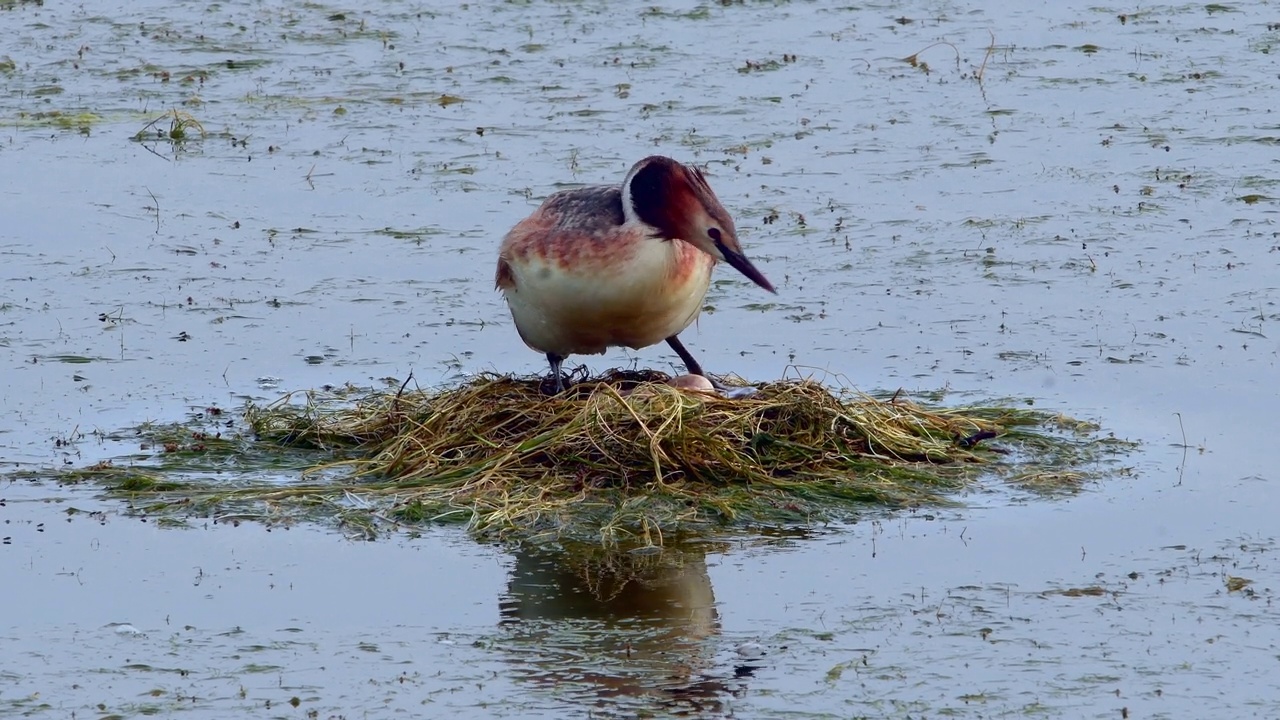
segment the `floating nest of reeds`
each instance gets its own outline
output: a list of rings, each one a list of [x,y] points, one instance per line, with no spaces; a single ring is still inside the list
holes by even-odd
[[[954,502],[956,493],[988,477],[996,488],[1012,483],[1041,490],[1070,489],[1101,472],[1100,458],[1114,451],[1115,440],[1096,437],[1095,427],[1059,415],[1015,407],[929,407],[898,396],[882,398],[828,388],[809,379],[765,383],[750,397],[735,399],[671,387],[662,373],[616,371],[578,382],[564,395],[548,397],[541,380],[485,375],[458,387],[439,390],[391,390],[352,394],[302,393],[248,409],[246,418],[258,441],[320,453],[323,459],[309,475],[327,478],[321,483],[241,489],[225,497],[275,502],[322,497],[367,507],[376,519],[406,525],[452,520],[465,522],[478,533],[509,537],[659,544],[673,535],[850,517],[870,507],[900,507]]]
[[[758,384],[750,397],[733,398],[672,387],[663,373],[614,371],[599,377],[580,377],[567,393],[548,397],[545,379],[485,375],[453,388],[369,390],[351,387],[292,393],[266,406],[248,405],[243,421],[218,408],[206,408],[183,423],[144,426],[102,438],[138,445],[121,463],[102,461],[88,467],[27,475],[102,484],[109,494],[129,500],[129,512],[167,523],[260,521],[272,526],[303,521],[335,522],[355,536],[371,537],[386,527],[415,528],[442,522],[463,523],[479,535],[509,539],[630,546],[668,544],[674,537],[808,526],[816,522],[852,519],[870,510],[958,504],[964,491],[1054,494],[1075,491],[1088,480],[1123,471],[1117,459],[1134,444],[1099,434],[1096,426],[1016,402],[946,407],[895,394],[876,397],[803,379]]]

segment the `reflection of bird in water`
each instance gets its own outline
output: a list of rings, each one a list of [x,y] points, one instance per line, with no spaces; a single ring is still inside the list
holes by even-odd
[[[677,336],[699,315],[716,261],[724,261],[763,288],[774,293],[773,286],[742,252],[732,220],[699,170],[665,157],[652,156],[635,163],[619,186],[591,186],[551,194],[535,212],[515,226],[504,238],[497,263],[496,285],[504,294],[518,332],[528,346],[547,355],[557,392],[564,390],[560,367],[570,354],[599,354],[611,347],[643,348],[665,340],[694,375],[705,373]]]
[[[517,657],[530,680],[556,686],[561,693],[580,687],[584,702],[593,703],[608,697],[624,704],[629,699],[669,703],[678,708],[718,709],[724,698],[742,691],[741,682],[728,670],[720,678],[710,675],[720,629],[712,588],[703,552],[665,550],[659,555],[614,555],[601,559],[585,559],[565,553],[519,551],[506,595],[501,604],[502,622],[519,644],[536,650],[536,659],[521,651]]]

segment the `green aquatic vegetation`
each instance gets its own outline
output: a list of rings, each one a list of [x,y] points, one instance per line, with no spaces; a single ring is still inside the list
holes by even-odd
[[[200,121],[189,113],[175,108],[150,121],[134,135],[133,140],[140,142],[148,140],[168,140],[176,145],[193,138],[193,132],[198,134],[199,139],[204,139],[208,134]]]
[[[44,127],[62,130],[75,130],[87,135],[91,129],[104,121],[104,117],[96,113],[85,111],[65,111],[52,110],[32,113],[24,112],[20,113],[11,122],[14,126],[26,128],[37,128]]]

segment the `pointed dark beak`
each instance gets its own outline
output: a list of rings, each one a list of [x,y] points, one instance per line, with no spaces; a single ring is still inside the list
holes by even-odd
[[[716,247],[724,257],[727,264],[736,269],[759,286],[772,293],[776,294],[775,288],[744,254],[729,249],[722,242],[716,241]]]

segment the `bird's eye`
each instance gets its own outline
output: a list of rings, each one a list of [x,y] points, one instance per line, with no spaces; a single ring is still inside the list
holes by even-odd
[[[712,227],[707,231],[707,235],[715,242],[718,243],[722,241],[722,234],[719,228]]]

